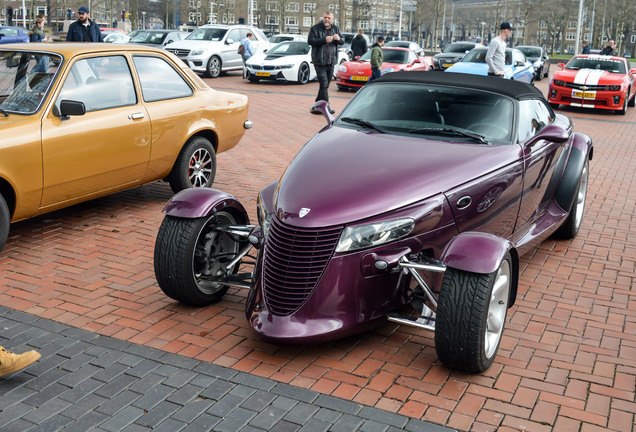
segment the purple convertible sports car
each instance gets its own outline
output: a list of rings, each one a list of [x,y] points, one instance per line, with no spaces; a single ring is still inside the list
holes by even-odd
[[[490,367],[499,348],[508,308],[514,304],[517,291],[520,256],[551,235],[570,239],[578,233],[583,215],[593,149],[590,137],[573,131],[572,122],[563,114],[555,114],[537,88],[520,82],[470,75],[409,72],[386,75],[361,89],[335,120],[328,112],[326,101],[315,103],[329,123],[300,150],[278,182],[266,187],[258,196],[258,225],[250,225],[244,207],[231,195],[214,189],[188,189],[175,196],[164,209],[166,216],[159,231],[155,251],[155,271],[159,285],[167,295],[187,305],[200,306],[219,300],[231,285],[249,289],[245,313],[253,329],[265,339],[277,343],[309,343],[330,340],[361,331],[386,320],[434,331],[437,356],[451,368],[478,373]]]

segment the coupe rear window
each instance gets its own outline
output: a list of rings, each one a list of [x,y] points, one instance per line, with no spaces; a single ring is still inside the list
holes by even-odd
[[[567,64],[566,69],[574,70],[585,69],[590,69],[601,70],[616,73],[625,73],[625,65],[622,61],[607,59],[593,58],[587,57],[589,58],[574,58]]]
[[[416,135],[450,140],[499,144],[510,143],[513,129],[513,117],[514,105],[512,101],[501,95],[473,89],[409,83],[380,83],[361,89],[348,105],[338,118],[337,124],[346,127],[360,127],[385,133]]]

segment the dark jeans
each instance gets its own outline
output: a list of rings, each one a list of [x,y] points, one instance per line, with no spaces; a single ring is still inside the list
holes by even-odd
[[[319,84],[319,89],[318,94],[315,100],[317,101],[322,100],[329,101],[328,91],[333,75],[334,65],[322,65],[314,64]]]
[[[369,80],[370,81],[372,81],[382,76],[382,74],[381,69],[371,68],[371,76]]]

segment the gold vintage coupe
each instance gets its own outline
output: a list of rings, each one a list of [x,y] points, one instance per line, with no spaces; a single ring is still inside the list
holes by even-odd
[[[153,48],[114,44],[67,43],[5,44],[0,51],[0,250],[5,246],[10,223],[160,179],[168,181],[174,192],[193,187],[209,187],[215,178],[216,154],[234,147],[252,123],[247,120],[248,101],[246,96],[213,90],[171,53]]]

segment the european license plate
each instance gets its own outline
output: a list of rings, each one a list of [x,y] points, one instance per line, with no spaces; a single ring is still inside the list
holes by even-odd
[[[594,99],[596,95],[596,92],[587,92],[583,91],[573,90],[572,93],[572,97],[579,98]]]
[[[270,77],[270,73],[268,72],[256,72],[256,76]]]
[[[449,64],[448,63],[441,65],[445,68],[448,68],[452,66],[454,64]]]
[[[351,76],[351,80],[354,81],[368,81],[369,77],[365,76]]]

